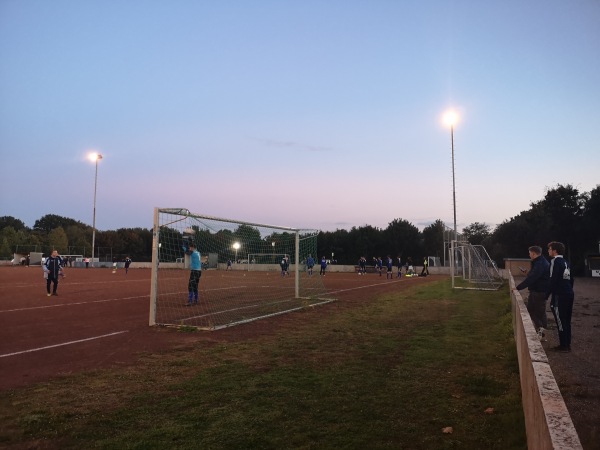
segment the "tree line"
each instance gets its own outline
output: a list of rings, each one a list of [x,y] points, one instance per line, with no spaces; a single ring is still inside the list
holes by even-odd
[[[502,268],[504,258],[515,257],[527,258],[527,248],[532,245],[538,245],[545,249],[548,242],[555,240],[563,242],[567,248],[567,255],[576,273],[583,270],[585,256],[599,252],[600,234],[600,184],[590,192],[581,192],[573,185],[559,185],[547,189],[544,198],[530,204],[530,208],[492,228],[489,224],[475,222],[462,229],[463,238],[472,244],[483,245],[496,263]],[[356,264],[360,257],[386,256],[412,258],[417,265],[427,256],[445,258],[444,230],[449,230],[440,218],[421,231],[408,221],[399,218],[391,221],[385,229],[367,225],[319,233],[317,240],[318,254],[341,264]],[[92,227],[76,220],[51,214],[38,219],[31,230],[20,220],[10,216],[0,217],[0,257],[9,258],[17,251],[40,251],[47,254],[54,248],[61,254],[82,254],[91,257]],[[119,260],[129,255],[136,261],[151,261],[152,230],[141,228],[121,228],[116,230],[96,231],[96,248],[111,249],[111,256]]]
[[[462,229],[462,238],[474,245],[483,245],[499,267],[504,267],[504,259],[517,257],[528,258],[528,247],[538,245],[545,251],[547,244],[552,241],[560,241],[566,245],[567,255],[576,273],[582,273],[587,255],[600,253],[600,184],[590,192],[581,192],[571,185],[558,185],[547,190],[543,199],[530,204],[530,208],[492,228],[489,224],[475,222]],[[402,256],[403,262],[410,256],[417,265],[427,256],[441,257],[442,262],[445,255],[444,231],[449,229],[440,218],[420,232],[413,224],[401,219],[394,219],[384,230],[370,226],[354,227],[350,230],[340,230],[319,233],[318,247],[320,252],[328,258],[333,254],[333,259],[345,264],[355,264],[362,255],[369,259],[375,256]]]

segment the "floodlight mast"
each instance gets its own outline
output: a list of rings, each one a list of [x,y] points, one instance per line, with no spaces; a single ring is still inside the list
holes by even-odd
[[[104,157],[98,153],[94,153],[90,155],[90,159],[95,162],[95,174],[94,191],[93,214],[93,223],[92,246],[92,269],[94,266],[94,259],[95,243],[96,221],[96,203],[97,185],[98,165],[98,161]]]
[[[454,248],[455,243],[458,237],[457,230],[456,207],[455,175],[455,170],[454,131],[454,127],[458,120],[458,114],[453,110],[449,110],[444,115],[444,123],[450,127],[451,135],[451,144],[452,166],[452,185],[453,207],[453,229],[454,233],[453,238],[451,241],[451,260],[452,286],[454,288],[455,253]]]

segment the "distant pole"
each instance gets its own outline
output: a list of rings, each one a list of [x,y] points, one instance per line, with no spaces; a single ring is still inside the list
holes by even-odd
[[[95,243],[96,221],[96,203],[97,185],[98,165],[98,161],[104,157],[100,154],[95,154],[91,156],[95,162],[95,176],[94,191],[93,214],[93,224],[92,247],[92,267],[94,267],[94,259]]]
[[[454,238],[457,239],[457,230],[456,207],[456,203],[455,180],[455,175],[454,152],[454,143],[453,130],[454,126],[452,123],[451,128],[451,140],[452,162],[452,173],[453,195],[453,211],[454,233]]]
[[[446,125],[450,127],[451,135],[452,168],[452,184],[453,206],[453,237],[451,240],[451,249],[450,262],[452,281],[452,288],[455,288],[455,243],[458,237],[457,229],[456,208],[455,174],[454,139],[454,126],[458,120],[458,116],[456,112],[451,109],[444,114],[443,120]]]
[[[457,231],[456,208],[455,176],[454,151],[454,144],[453,129],[455,125],[451,124],[451,140],[452,162],[452,175],[453,197],[453,219],[454,231],[453,238],[451,241],[451,261],[452,283],[452,288],[456,287],[455,286],[455,242],[457,238]]]

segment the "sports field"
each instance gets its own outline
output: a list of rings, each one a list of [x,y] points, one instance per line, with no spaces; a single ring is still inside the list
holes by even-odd
[[[329,273],[323,280],[327,295],[337,301],[215,331],[192,331],[192,327],[148,327],[149,271],[141,269],[115,273],[108,269],[73,269],[59,288],[59,297],[47,297],[39,268],[1,268],[0,273],[0,373],[0,445],[9,448],[75,448],[412,448],[523,449],[525,440],[518,371],[511,327],[510,303],[506,292],[451,291],[448,277],[407,278],[388,280],[384,276]],[[203,275],[206,288],[212,275],[217,284],[239,283],[240,272],[207,271]],[[289,279],[262,274],[261,286],[289,283]]]
[[[116,365],[132,364],[141,353],[160,351],[183,345],[232,339],[237,336],[245,338],[263,333],[283,320],[287,323],[302,316],[292,313],[217,332],[182,333],[175,330],[148,326],[150,281],[150,269],[130,269],[128,275],[122,269],[113,274],[111,269],[68,269],[66,278],[60,281],[57,296],[47,297],[40,267],[0,267],[0,330],[0,390],[46,380],[56,376]],[[327,297],[348,301],[368,301],[375,296],[387,292],[398,292],[410,286],[435,281],[437,277],[386,280],[385,276],[329,273],[323,279]],[[277,273],[251,272],[204,271],[200,285],[201,297],[204,289],[238,289],[242,286],[257,286],[265,290],[292,289],[293,277],[281,279]],[[186,304],[187,271],[181,270],[180,305]],[[193,310],[202,318],[209,308],[201,303]],[[340,306],[320,305],[317,315]]]

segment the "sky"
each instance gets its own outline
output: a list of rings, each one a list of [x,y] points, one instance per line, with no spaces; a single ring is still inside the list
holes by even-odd
[[[45,214],[60,215],[92,225],[96,186],[96,226],[100,231],[134,227],[152,228],[154,207],[185,208],[199,214],[295,228],[312,228],[328,231],[368,225],[384,228],[395,219],[405,220],[422,229],[438,219],[453,225],[453,167],[450,129],[442,123],[442,114],[451,108],[460,115],[454,127],[454,173],[458,230],[477,221],[493,227],[525,211],[555,185],[570,184],[587,193],[600,183],[600,0],[412,1],[297,0],[213,1],[191,0],[0,0],[0,216],[14,216],[30,227]],[[93,151],[102,154],[95,184],[95,164],[87,158]]]

